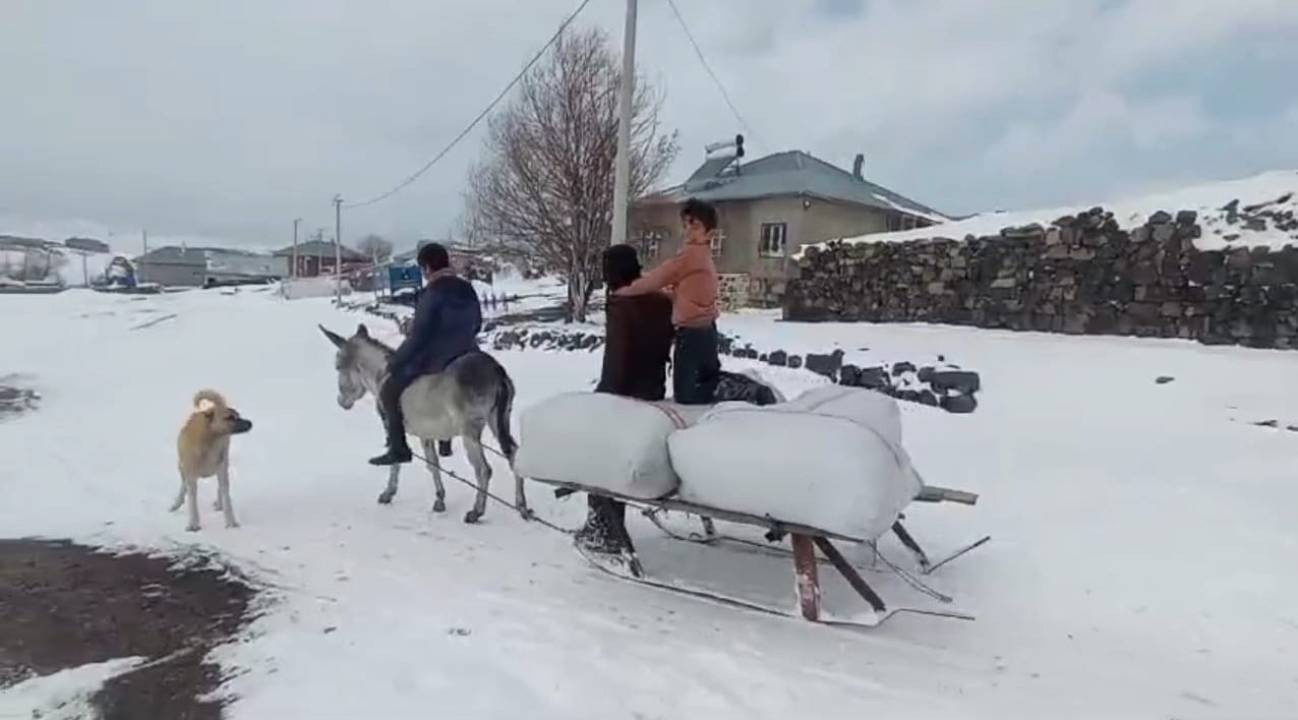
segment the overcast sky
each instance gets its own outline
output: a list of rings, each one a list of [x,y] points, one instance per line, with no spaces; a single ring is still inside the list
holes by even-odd
[[[429,158],[489,101],[577,4],[577,0],[228,0],[218,3],[178,0],[5,0],[0,6],[0,216],[44,220],[85,219],[116,233],[115,245],[146,227],[154,234],[205,236],[256,247],[287,244],[296,215],[310,228],[332,226],[331,195],[359,199],[385,190]],[[688,22],[751,128],[751,154],[801,148],[844,167],[864,152],[867,177],[948,213],[1085,202],[1298,165],[1298,0],[677,0]],[[665,121],[679,131],[683,151],[670,180],[680,180],[701,160],[704,144],[740,131],[662,0],[640,0],[638,68],[666,91]],[[446,232],[459,212],[466,168],[477,156],[483,132],[477,130],[421,181],[384,203],[344,216],[344,239],[378,231],[402,246]],[[623,0],[593,0],[577,24],[603,26],[620,45]]]

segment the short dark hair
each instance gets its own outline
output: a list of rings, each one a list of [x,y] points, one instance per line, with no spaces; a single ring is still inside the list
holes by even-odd
[[[691,218],[700,222],[709,231],[714,230],[718,224],[718,216],[717,211],[713,205],[695,198],[690,198],[682,206],[680,213],[682,220]]]
[[[447,268],[450,264],[448,250],[437,242],[430,242],[420,247],[417,254],[417,263],[420,268],[433,272]]]

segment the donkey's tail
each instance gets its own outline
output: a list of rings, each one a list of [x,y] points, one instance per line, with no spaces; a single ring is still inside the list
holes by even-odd
[[[493,406],[493,432],[501,446],[501,450],[512,465],[517,448],[517,444],[511,433],[510,420],[515,392],[515,387],[505,368],[497,363],[499,379]]]

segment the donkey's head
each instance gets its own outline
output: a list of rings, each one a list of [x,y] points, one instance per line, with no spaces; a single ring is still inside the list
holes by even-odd
[[[351,338],[344,338],[320,325],[320,329],[337,349],[335,365],[337,371],[338,393],[337,402],[344,409],[348,410],[367,393],[367,380],[375,381],[384,368],[386,357],[368,357],[368,355],[382,355],[382,346],[370,337],[366,325],[362,324]]]

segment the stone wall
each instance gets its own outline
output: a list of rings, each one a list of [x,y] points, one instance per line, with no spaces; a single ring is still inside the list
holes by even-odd
[[[1254,347],[1294,348],[1298,346],[1298,252],[1292,244],[1274,252],[1265,247],[1202,251],[1193,246],[1202,233],[1195,212],[1157,213],[1144,225],[1127,232],[1119,228],[1111,213],[1096,208],[1078,215],[1062,217],[1047,228],[1036,225],[1004,229],[999,236],[886,243],[832,244],[826,249],[809,248],[784,299],[784,318],[795,321],[928,322],[1079,334],[1110,334],[1193,339],[1210,344],[1241,344]]]
[[[727,312],[746,307],[749,301],[749,275],[741,273],[726,274],[718,274],[718,303],[722,310]]]

